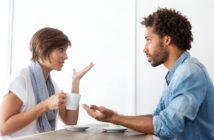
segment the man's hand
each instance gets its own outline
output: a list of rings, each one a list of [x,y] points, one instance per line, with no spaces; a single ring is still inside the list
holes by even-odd
[[[99,121],[108,122],[119,125],[121,125],[134,130],[147,134],[154,134],[153,120],[153,116],[151,115],[132,116],[128,116],[120,115],[113,111],[102,106],[98,107],[99,106],[93,105],[89,106],[85,104],[82,105],[85,110],[86,110],[89,115]]]
[[[89,115],[97,120],[105,122],[113,122],[114,118],[117,114],[117,113],[113,111],[102,106],[98,107],[99,106],[93,105],[89,106],[85,104],[82,105],[85,110],[86,110]]]

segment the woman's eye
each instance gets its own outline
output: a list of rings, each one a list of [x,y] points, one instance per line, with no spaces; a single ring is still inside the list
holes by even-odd
[[[59,48],[60,53],[61,52],[64,52],[65,48]]]

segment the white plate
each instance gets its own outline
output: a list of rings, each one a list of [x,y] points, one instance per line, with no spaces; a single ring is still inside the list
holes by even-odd
[[[66,125],[63,127],[67,130],[72,131],[84,131],[90,127],[88,126],[84,126],[70,125]]]
[[[122,133],[126,131],[128,129],[126,128],[122,128],[124,127],[120,128],[108,127],[106,127],[102,128],[106,131],[105,132],[120,133]]]

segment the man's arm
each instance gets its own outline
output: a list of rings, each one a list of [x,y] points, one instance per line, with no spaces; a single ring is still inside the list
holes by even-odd
[[[133,116],[126,116],[120,115],[113,111],[104,107],[103,106],[99,107],[95,105],[93,105],[89,106],[84,104],[83,107],[91,117],[95,118],[95,119],[100,121],[113,123],[115,124],[124,126],[128,128],[133,129],[140,132],[148,134],[152,134],[154,133],[153,122],[153,116],[151,115]]]
[[[126,127],[143,133],[148,134],[154,134],[153,121],[153,116],[151,115],[132,116],[125,116],[116,114],[116,115],[113,116],[113,119],[111,123],[112,123],[125,126]]]

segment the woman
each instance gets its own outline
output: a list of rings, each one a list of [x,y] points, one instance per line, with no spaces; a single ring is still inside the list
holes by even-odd
[[[75,125],[77,122],[79,109],[75,110],[66,110],[66,105],[67,97],[65,92],[59,90],[56,84],[52,81],[50,73],[53,69],[54,70],[60,71],[65,61],[68,57],[66,52],[71,43],[67,36],[61,31],[57,29],[46,27],[36,32],[33,36],[30,43],[30,49],[32,53],[31,64],[27,67],[18,72],[11,82],[8,89],[8,93],[4,97],[2,103],[0,115],[0,135],[4,136],[15,137],[32,134],[39,132],[44,132],[54,130],[56,125],[56,117],[58,112],[60,117],[65,124],[71,125]],[[79,94],[79,89],[80,79],[95,65],[92,63],[86,67],[82,70],[78,72],[75,70],[73,71],[72,82],[72,93]]]

